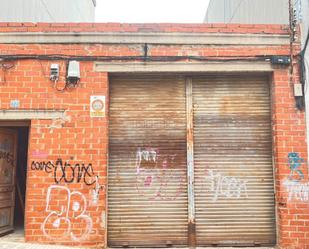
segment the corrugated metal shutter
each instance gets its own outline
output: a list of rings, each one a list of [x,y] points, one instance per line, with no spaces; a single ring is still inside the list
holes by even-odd
[[[270,98],[268,77],[251,75],[245,76],[231,76],[193,77],[194,134],[195,191],[197,246],[216,245],[228,245],[275,244],[275,220],[271,136],[270,113]]]
[[[182,77],[126,76],[128,77],[112,77],[110,85],[110,128],[108,201],[108,240],[109,246],[166,246],[170,245],[179,246],[187,244],[187,204],[186,163],[186,116],[185,83]]]

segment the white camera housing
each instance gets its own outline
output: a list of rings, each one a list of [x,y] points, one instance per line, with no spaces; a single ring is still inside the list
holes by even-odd
[[[69,61],[67,76],[67,80],[71,83],[75,83],[76,84],[80,79],[80,65],[78,61]]]

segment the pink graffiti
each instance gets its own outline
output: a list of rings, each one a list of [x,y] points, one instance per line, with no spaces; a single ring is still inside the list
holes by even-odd
[[[32,158],[39,159],[46,159],[48,156],[48,152],[44,151],[34,151],[32,154]]]
[[[158,149],[148,148],[143,150],[139,149],[137,150],[136,159],[136,187],[139,194],[145,197],[150,200],[175,200],[181,194],[183,189],[185,185],[186,177],[183,173],[183,171],[178,168],[173,167],[176,163],[176,155],[161,155],[158,153]]]
[[[152,181],[152,176],[147,176],[144,183],[144,186],[150,186]]]

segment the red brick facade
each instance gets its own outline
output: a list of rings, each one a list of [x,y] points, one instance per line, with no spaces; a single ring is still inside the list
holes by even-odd
[[[26,241],[40,243],[52,243],[89,246],[106,245],[106,224],[105,215],[108,211],[106,205],[107,164],[108,152],[108,97],[109,89],[108,72],[95,72],[94,61],[81,61],[81,80],[77,88],[60,92],[55,89],[49,78],[49,68],[52,63],[60,63],[60,75],[59,84],[65,80],[66,59],[51,60],[46,59],[34,59],[16,59],[9,61],[0,61],[0,65],[9,64],[11,68],[0,67],[0,110],[10,109],[10,100],[20,100],[19,110],[65,110],[65,118],[46,120],[31,120],[29,143],[26,204],[26,220],[25,233]],[[290,68],[285,66],[273,66],[272,89],[272,111],[273,145],[276,197],[278,246],[282,248],[309,248],[309,180],[307,166],[307,152],[305,118],[304,112],[296,110],[292,83],[297,82],[298,74],[296,64],[292,78],[290,74]],[[207,24],[203,25],[145,24],[64,24],[0,23],[0,32],[121,32],[128,33],[132,32],[175,33],[180,32],[246,34],[271,34],[284,36],[289,34],[288,26],[272,25],[227,25]],[[0,44],[0,56],[11,55],[47,55],[78,56],[143,56],[143,47],[137,44],[37,44]],[[290,45],[239,46],[177,45],[153,45],[148,47],[148,56],[213,56],[224,59],[231,56],[249,57],[279,55],[290,55]],[[51,210],[62,212],[56,209],[67,200],[62,196],[70,196],[73,203],[75,199],[87,206],[78,208],[84,213],[72,210],[67,214],[72,223],[71,236],[61,237],[64,228],[55,229],[48,221],[47,217],[53,214]],[[288,156],[290,152],[298,153],[304,160],[299,169],[304,173],[304,178],[296,187],[286,182],[290,172]],[[107,100],[106,118],[89,118],[89,101],[91,95],[105,95]],[[65,170],[69,163],[72,168],[79,164],[80,175],[73,175]],[[49,186],[58,185],[64,188],[53,189]],[[97,194],[97,201],[87,201]],[[295,45],[296,52],[299,47]]]

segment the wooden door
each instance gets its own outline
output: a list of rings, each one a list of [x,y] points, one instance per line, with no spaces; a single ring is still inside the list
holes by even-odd
[[[15,199],[15,185],[16,163],[17,134],[16,131],[0,128],[0,236],[13,230],[14,213]]]

